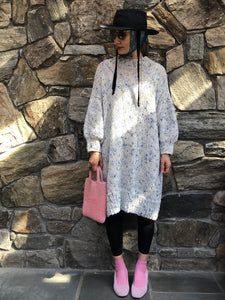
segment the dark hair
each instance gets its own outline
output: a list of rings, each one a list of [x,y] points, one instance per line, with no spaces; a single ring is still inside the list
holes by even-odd
[[[147,41],[145,42],[141,45],[141,52],[143,56],[147,56],[148,54],[149,46]]]

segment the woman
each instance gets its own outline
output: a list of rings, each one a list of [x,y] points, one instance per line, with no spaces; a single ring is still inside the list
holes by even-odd
[[[141,298],[147,292],[148,284],[148,255],[154,232],[154,223],[157,219],[160,207],[162,192],[162,181],[163,173],[168,173],[171,166],[170,156],[173,152],[173,147],[178,137],[178,129],[175,109],[172,102],[168,86],[167,75],[165,68],[142,54],[142,50],[147,40],[147,34],[158,34],[156,30],[147,28],[147,18],[145,12],[137,9],[123,9],[117,10],[112,24],[99,26],[105,29],[110,29],[116,50],[116,57],[106,59],[99,64],[96,71],[91,95],[84,123],[84,133],[87,143],[87,150],[90,155],[89,160],[90,166],[94,172],[98,164],[103,168],[103,179],[107,182],[107,208],[106,229],[115,265],[113,289],[118,296],[126,296],[129,292],[128,272],[123,257],[122,249],[123,233],[123,217],[125,213],[131,213],[137,215],[138,231],[138,243],[139,255],[135,266],[133,282],[131,288],[132,297]]]

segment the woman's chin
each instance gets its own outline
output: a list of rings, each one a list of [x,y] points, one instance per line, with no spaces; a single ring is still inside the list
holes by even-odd
[[[127,54],[129,52],[124,49],[118,49],[118,53],[122,55],[123,54]]]

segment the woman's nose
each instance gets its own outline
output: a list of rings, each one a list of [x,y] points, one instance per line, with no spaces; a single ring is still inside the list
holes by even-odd
[[[116,45],[120,45],[121,44],[121,40],[117,37],[115,37],[114,42]]]

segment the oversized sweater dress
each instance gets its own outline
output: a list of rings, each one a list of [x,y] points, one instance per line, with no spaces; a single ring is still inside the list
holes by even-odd
[[[112,83],[115,66],[115,57],[103,60],[98,66],[95,74],[92,91],[89,101],[84,123],[83,131],[87,144],[87,151],[101,151],[103,162],[103,177],[107,184],[107,216],[115,214],[121,210],[148,218],[153,220],[157,220],[161,204],[163,175],[160,171],[160,154],[166,153],[173,154],[174,143],[178,140],[178,127],[175,109],[170,95],[166,70],[162,65],[145,56],[140,59],[140,77],[139,81],[140,105],[138,107],[138,90],[137,59],[126,57],[118,56],[116,91],[112,96]]]

